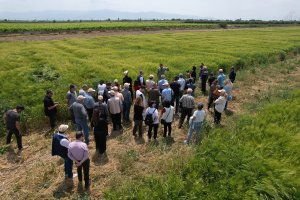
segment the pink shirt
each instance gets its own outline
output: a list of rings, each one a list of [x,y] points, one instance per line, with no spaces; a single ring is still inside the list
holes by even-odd
[[[87,145],[83,142],[79,140],[77,140],[75,141],[70,143],[69,145],[68,152],[68,156],[71,160],[76,161],[84,161],[88,159],[88,149]]]

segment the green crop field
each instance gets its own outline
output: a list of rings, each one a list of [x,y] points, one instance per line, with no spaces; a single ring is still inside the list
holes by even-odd
[[[171,29],[182,28],[180,29],[190,28],[188,29],[197,28],[215,28],[219,27],[218,24],[211,24],[191,23],[187,23],[172,21],[161,21],[163,22],[156,21],[152,21],[146,22],[148,21],[122,22],[115,22],[106,21],[104,22],[57,22],[53,23],[49,22],[42,23],[38,22],[34,22],[30,23],[26,22],[20,23],[4,22],[0,23],[0,33],[7,33],[30,32],[34,32],[38,31],[45,32],[70,31],[82,30],[140,30]]]
[[[106,80],[121,79],[124,71],[128,69],[131,77],[136,77],[140,69],[145,70],[145,76],[155,72],[159,63],[163,63],[170,68],[169,78],[178,73],[190,69],[193,64],[199,65],[202,61],[208,66],[210,71],[215,71],[219,66],[227,69],[232,65],[242,68],[273,62],[279,59],[285,59],[288,52],[299,53],[300,39],[300,27],[292,27],[288,28],[270,28],[247,30],[230,30],[207,32],[169,33],[135,35],[107,36],[85,39],[76,39],[45,41],[26,41],[0,42],[0,80],[1,84],[0,101],[1,113],[17,104],[24,104],[27,108],[23,115],[25,129],[39,125],[44,120],[42,100],[46,89],[51,88],[55,93],[54,100],[59,101],[61,105],[59,119],[66,119],[66,111],[65,96],[70,82],[80,86],[84,83],[95,86],[100,79]]]

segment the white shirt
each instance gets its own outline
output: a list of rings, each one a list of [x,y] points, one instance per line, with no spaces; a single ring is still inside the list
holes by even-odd
[[[144,109],[148,106],[147,105],[146,99],[143,93],[139,90],[137,90],[136,93],[136,98],[137,98],[142,95],[142,97]]]
[[[60,144],[62,146],[68,148],[69,144],[69,140],[68,140],[64,138],[65,139],[61,139]],[[57,134],[61,136],[66,137],[66,135],[58,133]]]
[[[220,113],[222,113],[224,110],[226,102],[226,100],[224,96],[220,96],[215,102],[215,109]]]
[[[171,123],[173,120],[174,108],[175,107],[171,106],[168,108],[164,107],[165,110],[167,110],[163,113],[162,118],[163,119],[165,119],[166,123]]]
[[[146,116],[148,114],[152,114],[153,122],[153,124],[159,124],[158,110],[156,108],[148,107],[146,111]]]
[[[196,110],[193,115],[193,122],[202,122],[205,118],[206,114],[204,110]]]
[[[185,86],[185,80],[183,78],[179,78],[179,80],[177,82],[181,85],[180,90],[183,91]]]

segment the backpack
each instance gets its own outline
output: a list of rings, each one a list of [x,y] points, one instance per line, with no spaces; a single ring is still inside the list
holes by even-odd
[[[98,106],[94,108],[91,122],[93,126],[97,126],[98,125],[100,121],[105,121],[106,123],[107,119],[107,114],[105,110],[105,106],[101,105]]]
[[[144,120],[146,125],[152,125],[154,121],[153,120],[152,114],[153,115],[156,110],[156,108],[153,112],[153,113],[147,113],[146,118],[145,116],[145,120]]]

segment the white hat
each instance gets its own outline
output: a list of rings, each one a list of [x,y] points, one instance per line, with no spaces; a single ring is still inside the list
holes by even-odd
[[[155,77],[151,74],[150,73],[149,78],[153,78]]]
[[[115,95],[115,92],[112,90],[108,93],[113,96]]]
[[[223,73],[223,69],[219,69],[219,72],[222,73]]]
[[[127,75],[128,74],[128,70],[126,70],[125,72],[124,70],[124,75]]]
[[[190,88],[188,88],[187,91],[187,93],[192,93],[194,91]]]
[[[129,88],[130,84],[131,83],[124,83],[124,88]]]
[[[76,99],[80,101],[85,99],[87,97],[82,96],[84,95],[80,95],[77,97],[78,98]]]
[[[58,127],[58,131],[62,133],[66,132],[69,127],[68,125],[63,124]]]
[[[118,79],[115,79],[114,82],[117,83],[118,83]]]
[[[92,92],[96,92],[95,91],[93,88],[89,88],[88,91],[88,93]]]
[[[103,96],[101,95],[99,95],[98,98],[99,101],[102,101],[103,100]]]

